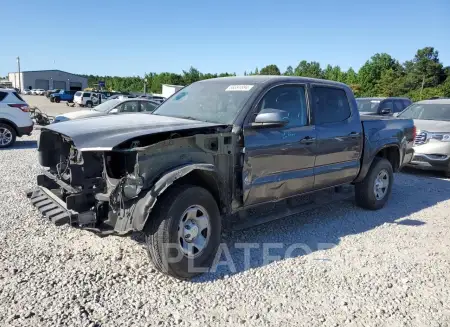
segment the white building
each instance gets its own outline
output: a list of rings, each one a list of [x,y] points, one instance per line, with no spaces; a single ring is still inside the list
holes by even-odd
[[[81,90],[88,87],[88,78],[79,75],[73,74],[59,70],[43,70],[39,71],[22,71],[19,78],[19,72],[8,73],[8,80],[14,85],[12,86],[21,90],[26,89],[40,89],[49,90],[53,89],[76,90]]]
[[[185,87],[184,86],[176,85],[162,84],[162,96],[166,98],[168,98],[172,95],[177,92],[181,89]]]

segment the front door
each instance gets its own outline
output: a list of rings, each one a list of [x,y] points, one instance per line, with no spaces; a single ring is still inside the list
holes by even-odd
[[[244,205],[249,205],[277,200],[312,190],[314,183],[314,165],[316,142],[316,130],[309,122],[309,116],[306,98],[306,86],[299,84],[283,84],[269,90],[258,103],[257,108],[258,113],[261,109],[278,109],[286,112],[289,122],[282,127],[244,128],[244,140],[245,148],[243,177]]]
[[[349,97],[344,89],[332,86],[325,86],[313,85],[311,89],[311,100],[313,111],[314,122],[317,130],[317,148],[314,172],[315,178],[314,185],[314,189],[319,189],[351,182],[355,179],[359,172],[361,155],[363,142],[363,136],[362,125],[354,107],[353,112],[350,106]]]

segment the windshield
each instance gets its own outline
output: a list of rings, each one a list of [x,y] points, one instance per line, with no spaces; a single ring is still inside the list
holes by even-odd
[[[381,101],[382,100],[370,99],[356,99],[358,110],[361,112],[367,112],[376,113],[378,112],[378,108]]]
[[[156,109],[152,114],[190,119],[223,124],[231,124],[234,120],[254,90],[254,85],[230,85],[230,82],[218,81],[208,81],[195,83],[180,90]]]
[[[414,104],[406,108],[402,113],[398,115],[398,117],[410,119],[427,120],[450,121],[450,104],[439,104]]]
[[[102,103],[98,105],[93,108],[96,111],[103,112],[107,112],[112,109],[122,101],[115,99],[113,99]]]

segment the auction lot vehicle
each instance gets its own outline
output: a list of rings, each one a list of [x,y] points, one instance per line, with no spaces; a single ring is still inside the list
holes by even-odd
[[[401,118],[413,119],[418,130],[414,145],[415,153],[413,158],[409,166],[424,170],[442,171],[448,177],[450,177],[450,99],[436,99],[432,100],[427,100],[416,102],[397,116]]]
[[[361,115],[374,115],[391,116],[397,113],[401,112],[408,106],[413,102],[408,98],[393,97],[385,98],[375,97],[377,98],[371,97],[373,98],[356,98],[358,109]]]
[[[382,209],[390,195],[393,183],[393,174],[412,159],[415,130],[412,120],[368,116],[361,119],[351,89],[345,84],[323,80],[281,76],[250,76],[210,79],[193,83],[170,97],[151,114],[112,115],[53,124],[42,128],[38,148],[40,166],[46,167],[37,178],[38,186],[27,193],[32,203],[46,217],[58,225],[67,224],[91,230],[102,235],[113,234],[123,235],[132,231],[145,232],[149,256],[159,270],[180,279],[190,278],[208,269],[214,260],[220,241],[222,226],[247,226],[301,212],[303,207],[311,205],[310,196],[324,190],[339,190],[345,184],[354,183],[357,204],[371,210]]]
[[[83,91],[79,91],[75,93],[73,102],[77,105],[81,107],[86,107],[91,108],[98,104],[99,104],[99,99],[100,97],[102,103],[107,101],[107,96],[102,93],[87,92]]]
[[[51,89],[53,90],[49,90],[45,92],[45,96],[48,98],[50,98],[51,95],[57,93],[58,93],[62,90],[60,89]]]
[[[33,122],[30,117],[29,112],[29,106],[14,89],[0,89],[0,148],[4,148],[12,146],[16,142],[16,137],[20,137],[24,135],[31,135],[33,128]]]
[[[89,110],[80,110],[56,116],[53,123],[57,123],[70,120],[103,116],[111,114],[124,114],[142,112],[150,113],[154,111],[160,104],[158,102],[152,101],[145,99],[128,99],[117,99],[109,100],[100,104]]]
[[[74,95],[76,91],[71,91],[61,90],[57,93],[54,93],[50,95],[50,101],[58,103],[62,101],[67,101],[65,102],[72,103],[74,100]]]

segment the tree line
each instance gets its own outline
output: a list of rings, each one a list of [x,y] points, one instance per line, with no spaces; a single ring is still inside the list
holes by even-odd
[[[276,64],[271,64],[259,69],[244,73],[244,75],[278,75],[311,77],[342,82],[349,85],[357,97],[370,96],[406,96],[415,101],[436,96],[450,97],[450,66],[445,67],[439,60],[439,51],[431,47],[426,47],[418,50],[412,59],[402,63],[386,53],[378,53],[372,56],[357,72],[351,67],[346,71],[337,66],[328,65],[323,69],[319,62],[302,60],[296,67],[288,66],[285,72],[281,72]],[[143,92],[145,79],[147,92],[160,93],[163,84],[188,85],[197,81],[216,77],[235,76],[235,73],[224,73],[218,74],[202,73],[192,66],[190,69],[179,74],[166,72],[160,73],[149,73],[142,77],[127,77],[87,75],[89,87],[94,87],[100,81],[105,81],[107,89],[133,92]]]

